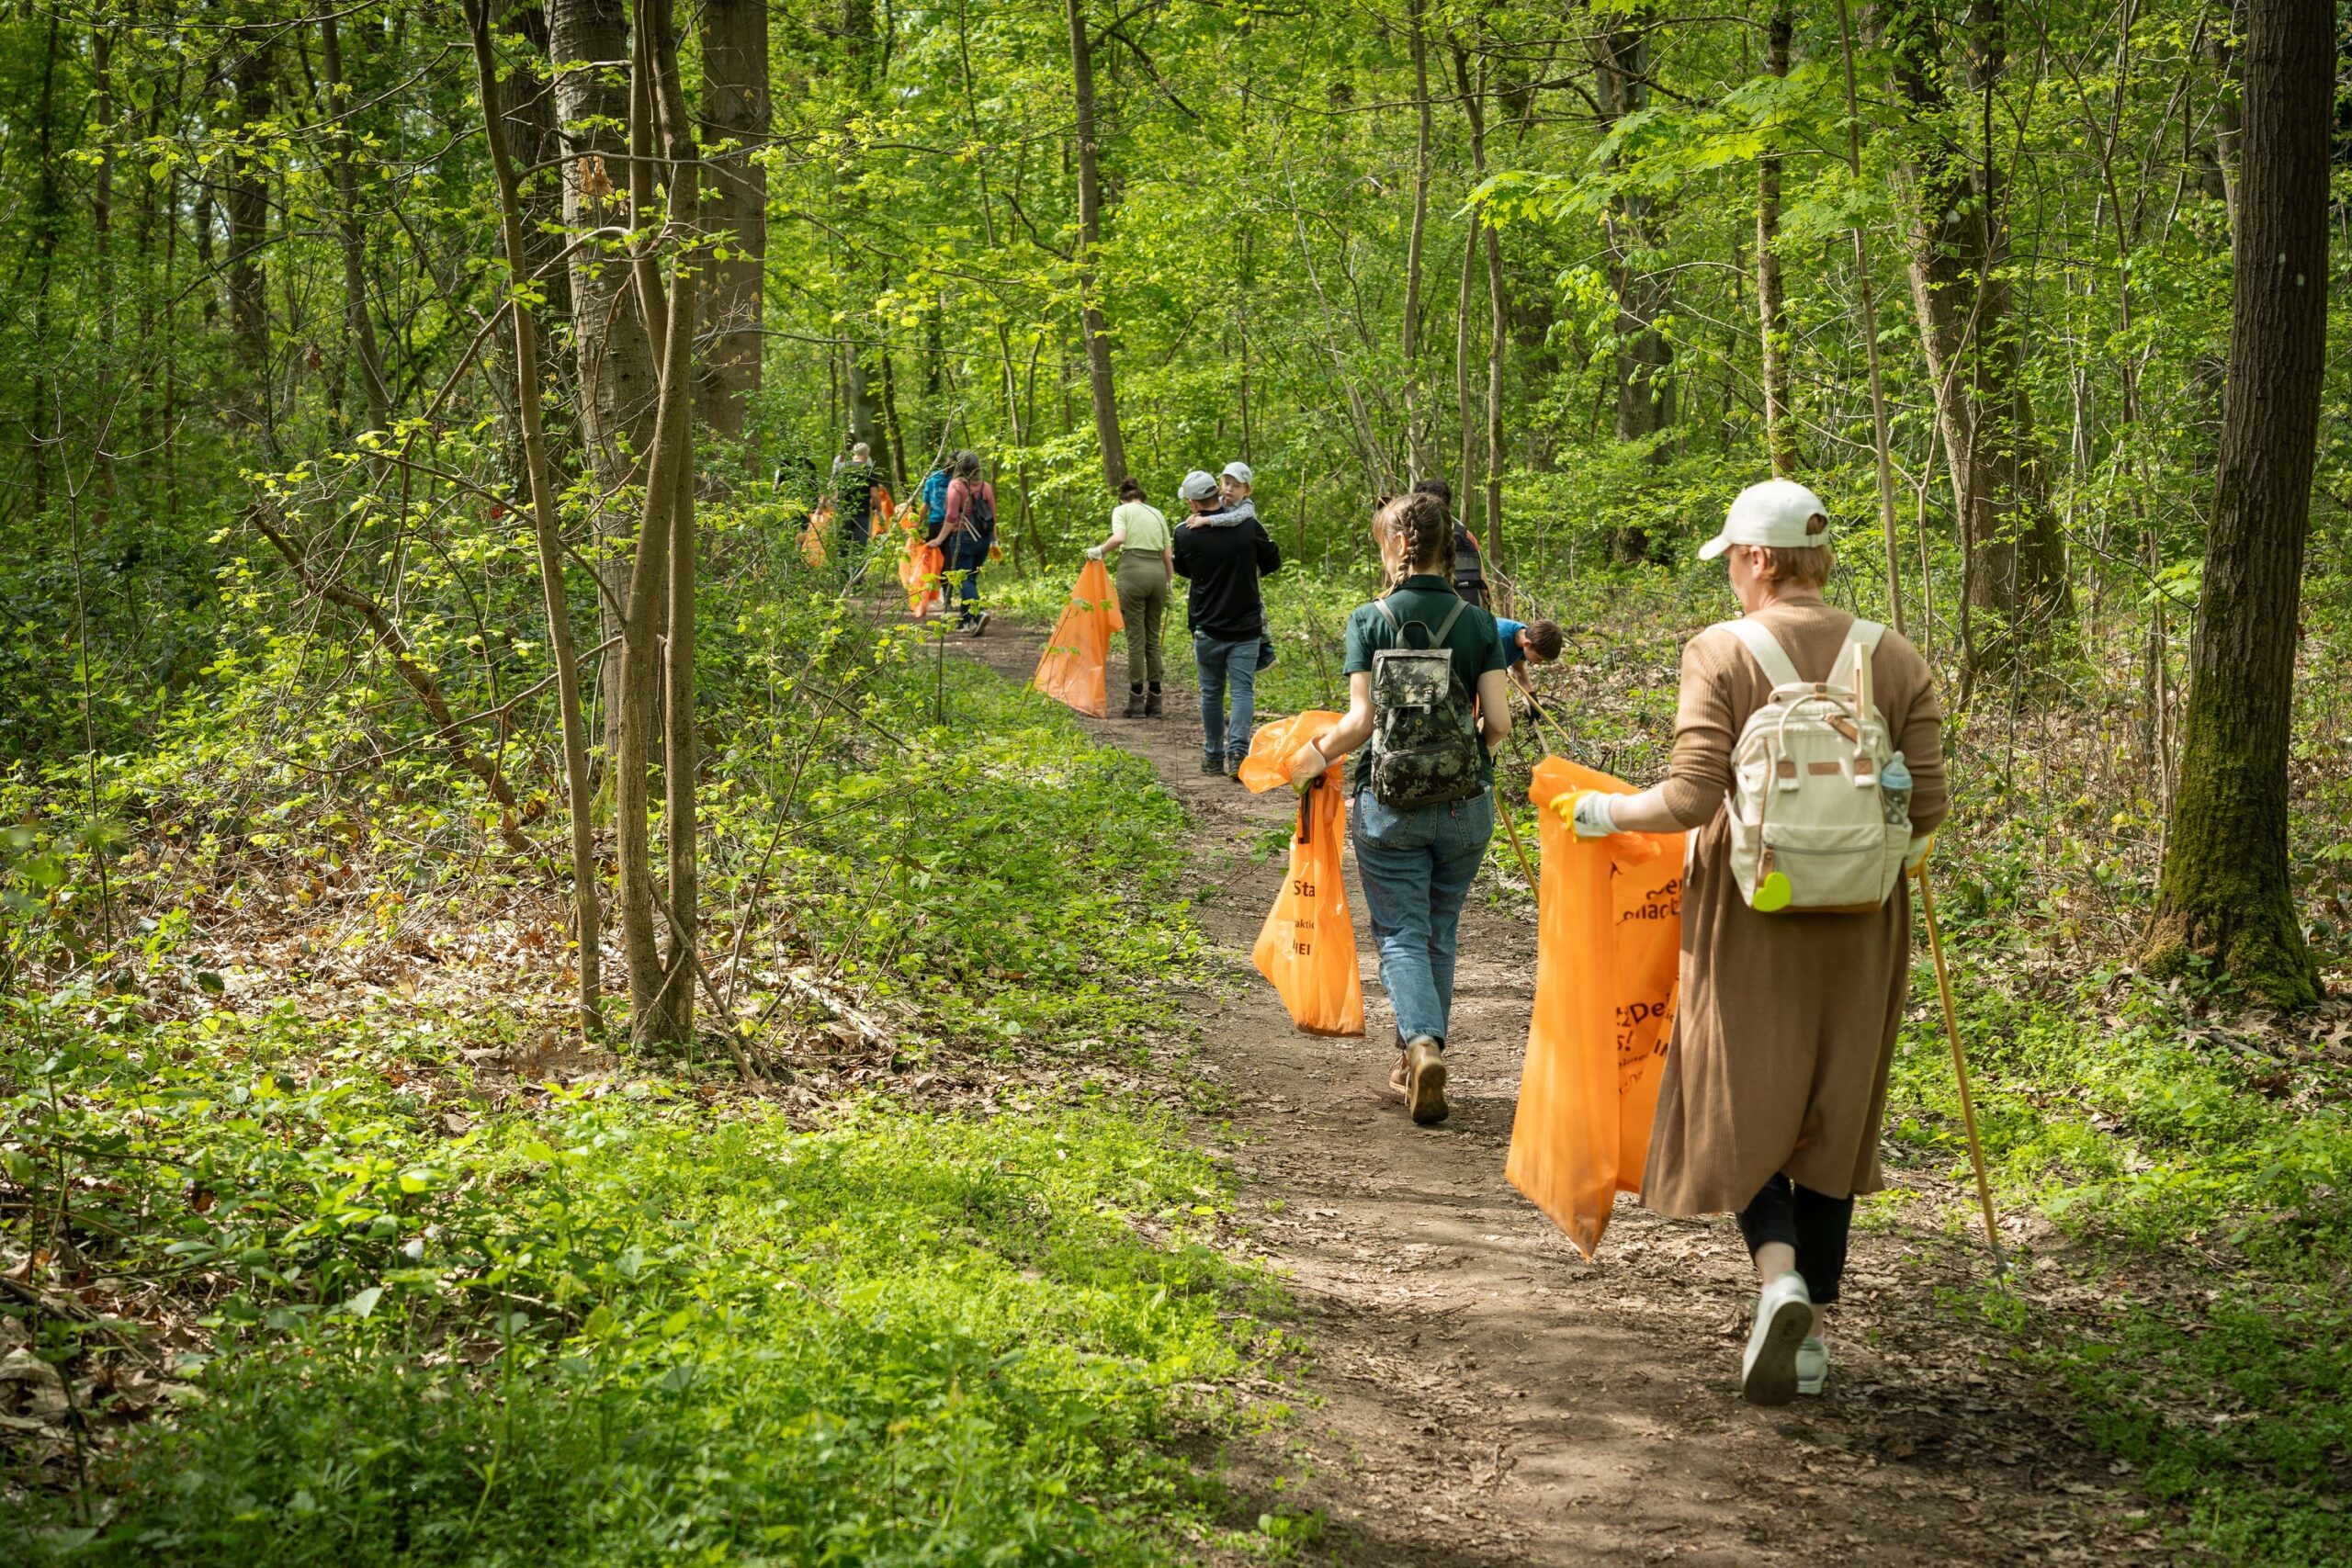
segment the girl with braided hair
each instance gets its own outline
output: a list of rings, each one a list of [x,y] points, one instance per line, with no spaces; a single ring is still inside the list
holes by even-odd
[[[1382,504],[1372,527],[1391,591],[1353,612],[1346,624],[1344,668],[1350,682],[1350,707],[1340,721],[1298,752],[1292,764],[1292,782],[1302,786],[1375,736],[1375,655],[1390,649],[1446,649],[1457,694],[1476,704],[1475,764],[1465,762],[1459,788],[1423,791],[1454,797],[1408,805],[1389,804],[1373,784],[1377,748],[1359,757],[1351,780],[1351,829],[1379,955],[1381,979],[1394,1010],[1399,1063],[1390,1080],[1416,1123],[1433,1123],[1447,1116],[1443,1052],[1448,1038],[1460,913],[1494,829],[1492,749],[1507,737],[1510,723],[1503,649],[1492,615],[1457,595],[1450,580],[1454,545],[1451,518],[1436,497],[1416,492]]]

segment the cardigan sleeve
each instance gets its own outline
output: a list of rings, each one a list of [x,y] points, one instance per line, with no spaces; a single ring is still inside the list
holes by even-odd
[[[1698,828],[1713,818],[1733,784],[1732,752],[1737,737],[1727,684],[1730,669],[1713,644],[1716,640],[1703,633],[1686,646],[1683,654],[1674,741],[1668,776],[1663,784],[1663,803],[1682,829]]]

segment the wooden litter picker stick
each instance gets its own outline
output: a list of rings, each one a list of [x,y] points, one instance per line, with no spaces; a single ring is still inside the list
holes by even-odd
[[[2006,1269],[2006,1258],[1999,1237],[1981,1145],[1944,955],[1934,911],[1926,863],[1923,859],[1917,870],[1923,919],[1927,928],[1947,1036],[1956,1077],[1966,1136],[1987,1238],[1998,1265]]]

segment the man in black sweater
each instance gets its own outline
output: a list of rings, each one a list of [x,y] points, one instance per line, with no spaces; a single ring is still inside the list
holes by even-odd
[[[1176,573],[1191,581],[1187,623],[1193,638],[1203,726],[1202,773],[1235,775],[1249,750],[1253,722],[1254,687],[1265,620],[1259,579],[1280,570],[1281,557],[1277,547],[1250,506],[1221,512],[1216,479],[1196,469],[1186,476],[1178,492],[1193,513],[1174,532],[1173,553]]]

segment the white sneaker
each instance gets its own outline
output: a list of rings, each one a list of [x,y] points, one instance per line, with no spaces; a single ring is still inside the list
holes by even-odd
[[[1819,1395],[1823,1391],[1829,1364],[1829,1354],[1826,1340],[1818,1336],[1808,1336],[1801,1343],[1796,1352],[1794,1361],[1796,1393],[1801,1395]]]
[[[1796,1359],[1801,1344],[1813,1329],[1814,1313],[1804,1278],[1793,1270],[1767,1282],[1760,1290],[1755,1318],[1743,1359],[1742,1395],[1750,1404],[1766,1406],[1784,1405],[1796,1394],[1798,1383]]]

